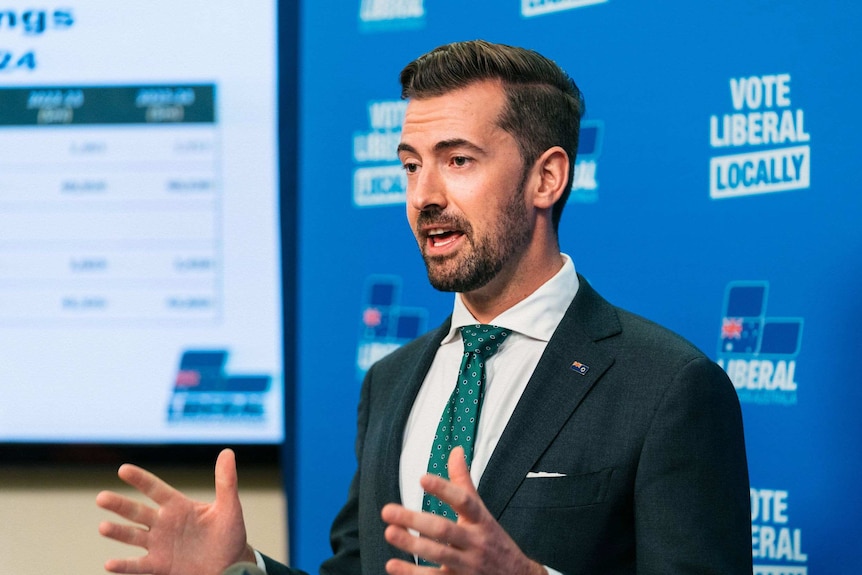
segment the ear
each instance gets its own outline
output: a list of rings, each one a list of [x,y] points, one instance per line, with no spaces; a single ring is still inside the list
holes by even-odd
[[[570,165],[568,155],[562,147],[554,146],[545,151],[536,161],[534,165],[534,172],[538,180],[538,186],[534,187],[533,204],[536,208],[545,209],[550,209],[564,193],[568,180]]]

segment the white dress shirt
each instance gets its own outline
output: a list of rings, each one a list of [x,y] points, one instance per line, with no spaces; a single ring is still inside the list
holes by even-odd
[[[485,362],[486,377],[484,397],[477,430],[470,473],[474,484],[478,484],[490,458],[546,346],[576,294],[579,284],[572,259],[563,253],[564,264],[558,273],[525,299],[492,320],[490,324],[505,327],[512,331],[496,353]],[[459,330],[462,326],[479,323],[467,309],[458,293],[455,298],[450,331],[443,339],[410,412],[404,434],[400,464],[400,489],[403,506],[420,511],[424,494],[419,481],[426,472],[433,439],[442,413],[455,385],[463,353],[463,345]]]

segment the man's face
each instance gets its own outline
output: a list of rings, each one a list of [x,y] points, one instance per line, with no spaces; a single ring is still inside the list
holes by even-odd
[[[499,127],[497,121],[505,103],[505,94],[497,82],[478,82],[438,97],[411,100],[407,106],[398,155],[407,173],[407,215],[426,265],[430,282],[436,289],[466,293],[482,288],[507,269],[513,269],[530,240],[532,226],[523,192],[525,173],[517,144],[513,136]]]

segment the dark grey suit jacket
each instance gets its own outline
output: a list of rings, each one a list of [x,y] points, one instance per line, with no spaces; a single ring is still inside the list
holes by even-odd
[[[734,388],[722,370],[688,342],[658,325],[608,304],[582,277],[579,292],[548,345],[480,480],[478,491],[488,509],[530,558],[567,574],[751,574],[752,568],[748,476],[740,408]],[[320,573],[330,575],[381,575],[389,557],[411,558],[385,543],[380,511],[384,504],[399,501],[399,463],[403,431],[412,404],[450,321],[381,360],[368,371],[361,394],[356,445],[358,468],[345,503],[330,532],[334,555],[321,566]],[[268,561],[269,575],[294,572]],[[527,477],[529,472],[553,472],[565,477]],[[576,360],[589,368],[584,374],[571,367]]]

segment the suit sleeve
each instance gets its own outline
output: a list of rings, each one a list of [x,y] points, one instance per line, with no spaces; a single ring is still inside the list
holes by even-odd
[[[298,570],[292,569],[273,559],[265,555],[262,555],[264,562],[267,575],[307,575],[306,573]]]
[[[723,370],[705,357],[688,362],[676,375],[658,403],[639,459],[635,487],[636,556],[639,574],[752,574],[749,484],[741,412],[736,392]]]

